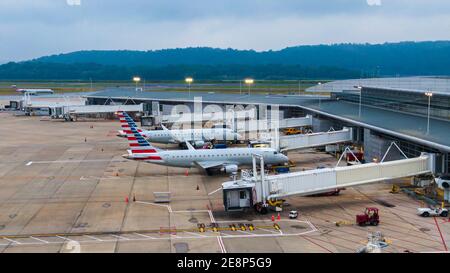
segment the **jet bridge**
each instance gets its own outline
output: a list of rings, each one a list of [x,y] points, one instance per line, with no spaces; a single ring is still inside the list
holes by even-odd
[[[306,134],[300,135],[282,136],[279,138],[279,142],[280,152],[288,151],[306,148],[322,146],[332,144],[353,141],[353,133],[352,128],[345,128],[345,126],[343,130],[336,131],[332,130],[325,132]]]
[[[291,118],[276,120],[271,119],[255,120],[238,120],[236,123],[236,131],[239,132],[267,131],[276,129],[280,129],[292,127],[301,127],[312,126],[312,115],[308,115],[304,117]]]
[[[108,113],[114,113],[118,111],[133,112],[143,112],[143,104],[135,104],[131,105],[86,105],[68,106],[64,106],[63,113],[64,114],[75,114],[73,115],[81,114],[85,114]]]
[[[328,191],[339,188],[355,186],[384,181],[386,180],[412,176],[434,172],[435,160],[435,154],[422,153],[420,157],[386,162],[361,164],[357,165],[341,167],[319,169],[268,176],[263,173],[259,176],[255,174],[235,181],[226,182],[222,184],[225,210],[240,210],[258,205],[262,207],[267,206],[267,203],[277,199],[295,195],[309,195]],[[249,199],[246,203],[244,199]]]

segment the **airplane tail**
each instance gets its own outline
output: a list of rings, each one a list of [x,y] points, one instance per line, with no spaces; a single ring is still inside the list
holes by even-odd
[[[130,128],[132,127],[136,128],[136,130],[140,133],[144,132],[143,131],[133,120],[129,115],[124,112],[120,111],[116,113],[119,117],[120,119],[120,115],[122,115],[127,114],[125,115],[129,117],[128,122],[128,124],[125,124],[121,123],[122,130],[118,130],[118,134],[116,134],[120,137],[127,137],[127,133],[125,131],[126,128]]]
[[[142,135],[138,130],[138,128],[135,123],[129,115],[125,112],[118,112],[117,114],[120,120],[122,128],[128,140],[130,148],[128,158],[138,160],[162,160],[160,156],[158,156],[158,149],[152,146]],[[151,153],[153,155],[147,155]]]

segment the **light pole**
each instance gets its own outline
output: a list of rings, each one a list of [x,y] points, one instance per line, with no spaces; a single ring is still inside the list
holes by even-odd
[[[246,85],[247,84],[248,88],[248,92],[249,96],[251,94],[250,92],[250,88],[253,83],[254,85],[254,80],[250,78],[246,78],[244,81]]]
[[[133,76],[133,81],[134,81],[136,85],[137,86],[135,87],[137,92],[138,88],[138,84],[141,80],[141,78],[136,76],[134,78]]]
[[[188,83],[189,97],[191,96],[191,83],[193,82],[193,78],[191,77],[187,77],[186,79],[185,77],[185,82]]]
[[[321,96],[319,93],[319,108],[321,108]],[[318,85],[321,86],[322,83],[320,82],[318,82]],[[318,88],[320,89],[322,88]]]
[[[358,86],[357,88],[359,89],[359,117],[361,116],[361,112],[362,96],[362,86]]]
[[[433,93],[431,92],[426,92],[425,94],[428,98],[428,103],[427,120],[427,130],[426,134],[428,135],[429,134],[430,124],[430,110],[431,102],[431,98],[433,95]]]

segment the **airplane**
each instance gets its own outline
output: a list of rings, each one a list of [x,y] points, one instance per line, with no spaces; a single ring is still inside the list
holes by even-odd
[[[122,156],[126,159],[144,161],[144,162],[174,167],[187,168],[196,167],[210,175],[218,170],[230,174],[235,174],[238,170],[239,166],[251,166],[253,162],[253,153],[262,156],[266,165],[278,165],[288,163],[288,157],[272,148],[248,148],[208,149],[195,149],[187,140],[186,143],[188,150],[176,150],[164,151],[154,147],[143,136],[133,124],[130,116],[124,112],[117,112],[123,129],[127,136],[130,148],[126,151],[129,153]]]
[[[210,128],[192,129],[170,130],[163,125],[160,126],[164,129],[162,130],[144,130],[140,129],[134,121],[130,118],[129,122],[131,126],[137,129],[137,131],[149,141],[156,143],[169,144],[179,144],[180,146],[184,146],[186,141],[190,142],[195,147],[202,147],[206,141],[211,141],[215,140],[222,141],[237,141],[243,139],[241,135],[228,128]],[[126,137],[127,135],[124,130],[118,130],[118,136],[122,137]]]

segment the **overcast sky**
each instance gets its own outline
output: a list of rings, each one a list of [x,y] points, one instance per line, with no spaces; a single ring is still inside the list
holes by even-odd
[[[0,0],[0,62],[25,60],[46,55],[86,49],[131,49],[142,50],[196,46],[261,50],[280,49],[290,46],[309,44],[352,42],[362,42],[377,43],[411,40],[415,41],[430,40],[450,40],[450,0],[11,0]]]

